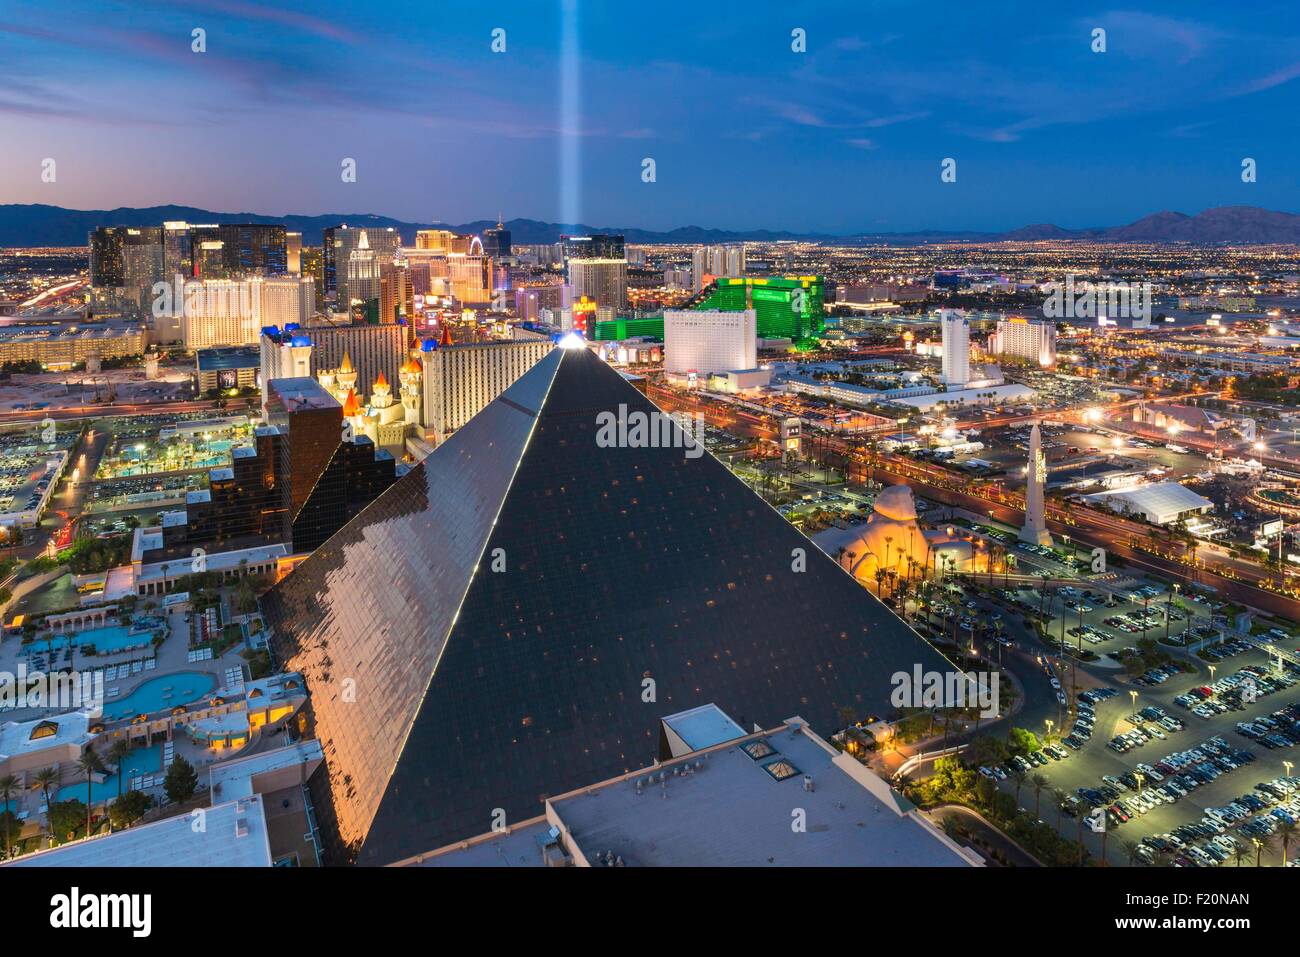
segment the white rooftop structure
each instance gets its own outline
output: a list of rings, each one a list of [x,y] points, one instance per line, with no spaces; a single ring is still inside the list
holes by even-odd
[[[68,713],[22,721],[9,721],[0,726],[0,762],[21,755],[34,753],[69,744],[84,746],[93,739],[88,731],[91,718],[88,711],[74,711]]]
[[[547,800],[546,815],[420,856],[403,863],[439,867],[488,866],[981,866],[980,856],[957,845],[878,775],[811,732],[800,718],[791,718],[782,727],[732,740]],[[694,709],[664,720],[683,726],[700,721],[705,732],[729,733],[709,709]],[[804,811],[806,828],[792,828],[792,807]]]
[[[202,818],[188,813],[28,855],[5,866],[14,867],[270,867],[272,859],[263,804],[259,794],[202,809]]]
[[[1101,502],[1116,511],[1123,512],[1126,508],[1141,514],[1154,524],[1163,525],[1174,523],[1180,518],[1214,509],[1214,502],[1175,482],[1163,482],[1130,488],[1105,491],[1088,496],[1088,500]]]
[[[231,800],[276,789],[288,774],[288,778],[299,777],[304,783],[323,759],[323,750],[319,739],[303,739],[291,745],[214,764],[209,769],[210,792],[215,799]]]
[[[713,703],[671,715],[662,720],[664,736],[669,746],[669,752],[674,756],[705,749],[724,742],[744,737],[747,732]]]
[[[929,410],[942,403],[950,408],[956,406],[973,406],[1024,402],[1033,398],[1036,393],[1032,388],[1019,384],[1005,384],[973,389],[961,389],[916,396],[903,397],[890,400],[892,404],[912,407],[921,410]]]

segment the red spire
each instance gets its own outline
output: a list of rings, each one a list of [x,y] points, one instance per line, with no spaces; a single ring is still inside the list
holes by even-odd
[[[380,371],[374,383],[375,387],[385,386],[389,385],[382,371]]]
[[[442,323],[442,331],[440,341],[440,346],[451,346],[453,343],[450,326],[447,322]]]
[[[343,413],[344,417],[353,417],[359,414],[360,410],[360,405],[355,394],[354,390],[350,389],[349,390],[343,405]]]

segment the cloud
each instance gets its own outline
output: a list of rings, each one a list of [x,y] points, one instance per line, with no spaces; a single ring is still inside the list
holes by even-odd
[[[298,11],[266,6],[259,6],[234,0],[168,0],[167,6],[173,8],[180,6],[204,13],[215,12],[237,19],[270,22],[305,33],[351,45],[358,45],[363,41],[361,36],[336,22]]]

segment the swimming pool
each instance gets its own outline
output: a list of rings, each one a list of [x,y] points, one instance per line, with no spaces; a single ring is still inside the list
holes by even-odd
[[[125,697],[106,701],[103,708],[105,721],[113,721],[141,714],[149,714],[196,701],[206,696],[216,688],[217,680],[213,675],[201,672],[179,672],[148,679]]]
[[[132,634],[127,626],[103,626],[102,627],[79,632],[72,637],[73,643],[78,647],[93,646],[99,654],[106,654],[137,646],[144,646],[150,644],[152,636],[150,632]],[[67,647],[68,637],[60,636],[51,639],[34,642],[27,647],[32,651],[42,651],[49,652],[51,643],[56,649]]]
[[[122,761],[121,770],[123,776],[122,793],[130,790],[130,782],[136,775],[161,773],[162,769],[161,744],[133,749]],[[108,776],[103,782],[90,784],[92,804],[114,800],[118,797],[117,772]],[[80,782],[64,786],[56,793],[55,800],[62,801],[74,799],[86,802],[86,784],[83,778]]]

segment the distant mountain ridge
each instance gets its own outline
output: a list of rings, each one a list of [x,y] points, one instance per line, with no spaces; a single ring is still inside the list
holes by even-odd
[[[1035,224],[1004,232],[930,230],[905,233],[864,232],[847,235],[764,230],[739,231],[687,226],[667,231],[552,223],[528,219],[512,219],[505,223],[517,244],[556,242],[561,234],[621,233],[629,243],[658,244],[702,244],[748,241],[767,242],[790,240],[851,245],[881,243],[906,245],[933,242],[985,241],[1092,240],[1096,241],[1212,244],[1221,243],[1268,244],[1300,243],[1300,215],[1249,206],[1222,206],[1191,215],[1163,210],[1122,226],[1070,230],[1053,224]],[[182,220],[194,223],[283,223],[289,230],[302,233],[304,244],[319,245],[324,228],[344,223],[355,226],[398,228],[405,243],[413,243],[416,229],[443,228],[465,233],[479,233],[496,224],[490,219],[458,224],[407,222],[374,214],[274,215],[251,213],[224,213],[178,205],[102,210],[75,210],[40,204],[0,206],[0,247],[83,246],[91,229],[106,225],[155,226],[165,221]]]

